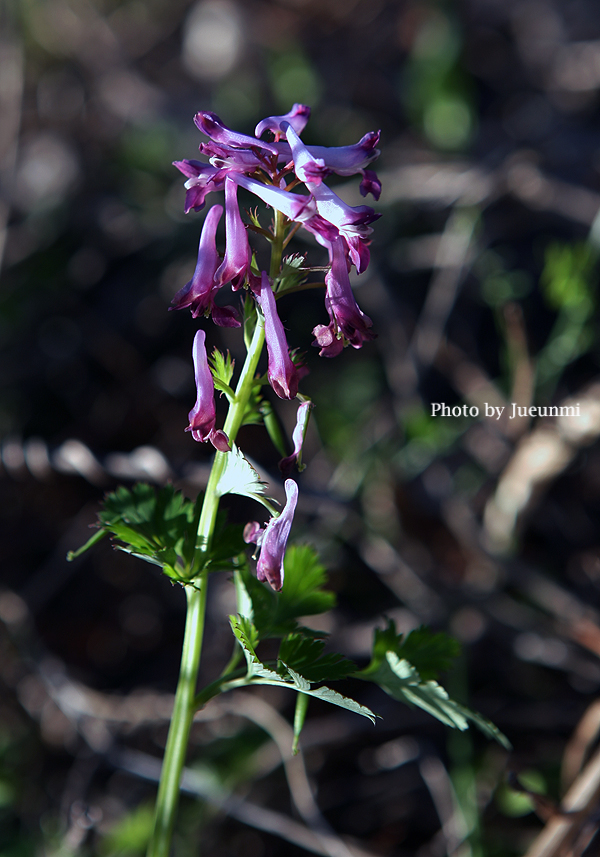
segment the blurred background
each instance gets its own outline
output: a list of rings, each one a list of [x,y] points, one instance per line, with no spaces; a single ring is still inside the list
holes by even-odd
[[[212,702],[194,727],[175,853],[259,857],[290,854],[498,857],[540,853],[538,835],[594,750],[600,724],[600,444],[600,360],[597,303],[600,190],[600,11],[595,0],[396,0],[4,0],[0,41],[1,466],[0,715],[0,852],[4,855],[135,855],[143,853],[179,659],[186,599],[158,571],[103,544],[71,565],[65,553],[86,541],[104,491],[137,480],[174,483],[191,497],[205,484],[211,451],[183,432],[195,394],[190,356],[195,323],[187,312],[167,313],[171,297],[192,276],[203,213],[183,215],[184,189],[172,160],[195,157],[201,137],[191,119],[198,110],[215,110],[227,125],[250,134],[258,120],[303,101],[314,109],[303,139],[310,144],[341,146],[381,127],[381,196],[369,271],[356,280],[357,299],[374,323],[377,340],[328,362],[310,348],[312,327],[327,320],[320,292],[305,292],[280,302],[291,345],[306,351],[310,373],[302,388],[316,401],[293,536],[320,549],[339,603],[325,625],[334,646],[363,665],[383,613],[405,632],[424,623],[457,636],[464,653],[445,683],[453,694],[495,721],[515,746],[510,755],[477,734],[451,734],[422,712],[408,710],[370,685],[341,687],[383,715],[376,728],[349,713],[311,703],[301,756],[289,759],[292,694],[249,693]],[[201,679],[209,682],[229,659],[232,585],[225,575],[213,579]],[[581,406],[579,418],[432,418],[431,402],[475,406]],[[598,854],[597,773],[577,820],[568,821],[567,855]],[[262,428],[246,427],[239,443],[280,493],[276,454]],[[207,324],[209,342],[242,357],[236,334]],[[356,181],[338,180],[335,187],[350,204],[360,204]],[[231,519],[244,522],[257,512],[241,502],[229,504]],[[280,419],[291,432],[296,407],[274,400]],[[323,265],[322,250],[305,240],[293,248]]]

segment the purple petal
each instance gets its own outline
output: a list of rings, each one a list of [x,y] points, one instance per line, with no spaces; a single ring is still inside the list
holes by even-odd
[[[267,580],[275,591],[281,590],[284,578],[284,556],[292,524],[298,496],[298,486],[293,480],[289,479],[284,484],[287,501],[284,508],[278,517],[273,517],[269,522],[262,538],[260,557],[257,566],[257,578],[262,581]]]
[[[335,357],[344,349],[344,341],[343,337],[337,335],[335,323],[332,321],[328,326],[322,325],[318,325],[312,330],[315,336],[315,340],[312,345],[320,348],[319,356],[330,357]]]
[[[193,209],[199,211],[204,207],[206,195],[211,192],[222,190],[224,185],[225,172],[209,164],[193,160],[183,160],[172,163],[189,179],[185,182],[186,193],[185,214]]]
[[[197,391],[197,402],[189,414],[189,425],[185,431],[191,431],[194,440],[204,442],[210,439],[210,436],[214,429],[215,423],[214,382],[208,363],[205,342],[206,336],[204,330],[200,329],[196,333],[193,344],[193,358]]]
[[[254,521],[245,525],[243,532],[243,539],[248,544],[259,544],[261,540],[261,536],[265,531],[258,522]]]
[[[372,325],[371,319],[362,312],[356,302],[351,288],[343,239],[339,238],[332,245],[331,251],[332,263],[330,271],[325,275],[326,291],[325,302],[330,318],[347,341],[355,348],[360,348],[364,342],[374,339],[374,335],[369,329]],[[324,356],[332,356],[327,351]]]
[[[249,136],[234,131],[225,126],[218,116],[211,112],[206,111],[197,113],[194,118],[194,122],[200,131],[214,141],[238,148],[244,148],[264,150],[272,154],[277,155],[277,150],[274,145],[265,142]]]
[[[362,196],[367,196],[368,193],[371,193],[375,200],[379,200],[382,188],[381,183],[377,175],[374,171],[365,169],[363,172],[363,177],[361,181],[359,189]]]
[[[322,159],[314,158],[289,123],[285,123],[284,128],[288,142],[290,146],[294,163],[294,168],[296,176],[303,182],[316,185],[320,185],[322,181],[330,172]]]
[[[282,132],[281,123],[288,122],[297,134],[301,134],[310,118],[311,108],[305,105],[295,103],[290,111],[286,115],[273,116],[267,117],[257,124],[255,131],[256,138],[260,138],[266,130],[270,130],[276,135]]]
[[[246,176],[237,173],[229,176],[232,181],[253,193],[273,208],[281,212],[291,220],[304,222],[316,214],[316,206],[312,197],[293,193],[268,185]]]
[[[208,438],[216,450],[223,452],[230,452],[231,448],[226,433],[222,430],[217,430],[213,429],[210,433]]]
[[[252,172],[257,169],[263,168],[268,168],[268,163],[255,152],[245,149],[238,149],[234,147],[212,142],[199,145],[200,152],[208,157],[212,166],[217,169],[221,170],[245,172]]]
[[[296,425],[292,434],[292,440],[294,445],[294,449],[293,453],[280,461],[278,466],[284,478],[288,478],[294,466],[297,462],[300,470],[302,469],[300,465],[301,459],[301,453],[311,411],[314,406],[313,402],[302,402],[298,408]]]
[[[237,186],[229,175],[225,182],[225,197],[226,249],[225,256],[222,263],[215,273],[214,280],[216,285],[221,286],[230,281],[233,289],[237,289],[243,284],[246,274],[251,262],[251,254],[245,226],[241,218],[237,201]]]
[[[275,297],[272,291],[267,274],[262,271],[259,293],[257,299],[265,319],[265,336],[268,354],[268,377],[272,388],[279,397],[285,399],[292,399],[296,397],[298,390],[298,374],[290,355],[283,325],[277,313]]]
[[[191,307],[194,318],[205,313],[212,305],[214,285],[214,276],[220,261],[216,248],[216,232],[223,210],[222,206],[214,205],[207,214],[202,229],[196,266],[192,279],[172,298],[172,309],[179,309]]]
[[[235,307],[229,305],[223,306],[219,306],[213,303],[212,308],[212,319],[215,324],[221,327],[232,328],[236,328],[241,326],[238,313]]]

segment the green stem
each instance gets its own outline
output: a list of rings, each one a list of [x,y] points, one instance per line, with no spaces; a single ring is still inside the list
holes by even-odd
[[[148,851],[148,857],[168,857],[179,797],[181,774],[183,769],[191,725],[195,708],[195,695],[204,627],[208,573],[206,568],[202,571],[197,587],[186,587],[188,605],[179,679],[163,763],[156,805],[155,827]],[[258,364],[264,342],[264,320],[259,316],[256,327],[225,423],[224,430],[232,445],[242,424],[251,393]],[[198,529],[199,543],[208,551],[214,530],[219,502],[217,487],[225,466],[227,453],[216,452],[203,503]]]
[[[169,857],[172,836],[179,798],[180,784],[191,726],[197,702],[196,689],[205,620],[208,571],[204,567],[197,586],[186,588],[188,604],[180,671],[157,797],[154,830],[147,853],[149,857]],[[259,312],[257,322],[236,389],[224,426],[230,444],[234,443],[243,421],[255,381],[255,376],[265,340],[264,319]],[[198,542],[205,552],[209,550],[217,515],[220,496],[217,489],[226,464],[228,453],[216,451],[204,498],[198,526]],[[287,224],[286,218],[279,212],[275,212],[275,227],[271,254],[270,277],[275,278],[280,270]],[[231,684],[244,683],[246,679],[236,679]]]

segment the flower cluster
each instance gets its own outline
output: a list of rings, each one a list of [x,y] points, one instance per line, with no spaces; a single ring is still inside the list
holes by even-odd
[[[306,146],[300,138],[310,115],[310,107],[296,103],[286,115],[268,117],[257,124],[254,137],[228,129],[213,112],[200,112],[193,118],[198,129],[209,139],[198,146],[207,161],[185,160],[173,162],[186,178],[186,211],[204,209],[208,193],[224,191],[226,249],[222,258],[217,251],[216,233],[223,213],[223,206],[215,203],[206,215],[201,233],[196,267],[191,279],[173,298],[172,309],[190,308],[193,317],[210,316],[218,326],[241,327],[240,315],[235,306],[224,304],[218,293],[229,283],[234,292],[247,287],[263,320],[268,356],[268,381],[278,397],[290,400],[296,398],[303,368],[292,358],[276,305],[277,276],[273,279],[256,268],[238,202],[238,187],[248,191],[278,213],[279,232],[262,229],[256,215],[251,215],[250,227],[281,247],[282,235],[289,237],[298,227],[307,230],[328,252],[329,264],[325,278],[325,304],[330,323],[315,326],[313,343],[324,357],[335,357],[348,344],[357,349],[374,337],[371,320],[358,307],[352,291],[349,274],[353,265],[359,275],[368,267],[371,223],[380,216],[369,205],[349,206],[323,181],[330,175],[361,175],[360,192],[378,199],[382,188],[376,173],[367,167],[378,157],[379,132],[370,132],[354,145],[339,147]],[[272,518],[264,531],[256,524],[248,525],[247,540],[262,547],[258,567],[258,577],[279,590],[283,580],[283,557],[297,498],[297,484],[288,478],[285,484],[287,503],[281,514]],[[196,441],[209,441],[222,453],[231,449],[225,432],[215,429],[214,385],[206,354],[204,331],[197,332],[193,352],[198,399],[189,416],[189,430]],[[301,449],[312,404],[301,398],[294,438],[294,452],[279,463],[283,476],[288,476],[295,464],[301,468]],[[267,133],[272,139],[261,139]]]
[[[252,268],[252,255],[237,201],[238,186],[244,188],[292,222],[309,231],[328,252],[331,267],[326,277],[326,307],[329,317],[329,325],[318,325],[313,332],[321,355],[331,357],[339,353],[347,343],[357,348],[373,337],[371,320],[358,308],[350,284],[349,271],[353,264],[359,274],[368,266],[370,225],[379,215],[369,206],[349,206],[323,182],[332,173],[344,176],[361,174],[360,192],[379,198],[381,186],[376,174],[366,167],[378,156],[379,132],[369,132],[357,144],[341,147],[305,146],[299,136],[308,121],[310,108],[296,103],[286,115],[268,117],[257,124],[254,138],[231,130],[212,112],[199,112],[194,119],[196,126],[209,140],[198,147],[209,161],[188,160],[176,161],[175,165],[186,177],[186,211],[204,209],[208,193],[224,190],[226,247],[222,261],[216,250],[216,230],[223,211],[221,205],[214,205],[206,217],[200,241],[197,265],[193,277],[173,298],[173,308],[189,307],[194,317],[210,314],[217,325],[232,327],[241,325],[235,307],[217,304],[215,298],[222,286],[230,283],[234,291],[247,284],[254,293],[262,309],[268,305],[274,320],[277,311],[265,295],[269,288]],[[275,373],[275,367],[283,370],[285,361],[280,359],[285,340],[278,318],[267,332],[270,366],[269,377],[275,391],[281,398],[294,398],[297,390],[292,371],[286,364],[283,378]],[[267,131],[275,137],[271,143],[260,138]],[[295,191],[302,182],[307,193]]]

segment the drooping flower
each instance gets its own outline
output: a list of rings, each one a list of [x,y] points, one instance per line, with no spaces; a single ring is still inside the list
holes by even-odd
[[[196,266],[192,279],[173,297],[171,309],[181,309],[189,307],[195,319],[200,315],[212,313],[213,320],[217,325],[227,327],[239,327],[240,323],[235,307],[215,305],[215,297],[220,287],[214,283],[214,275],[221,262],[216,249],[216,231],[224,208],[219,205],[214,205],[207,214],[202,229]]]
[[[318,326],[313,330],[316,340],[313,344],[321,348],[321,356],[334,356],[341,351],[338,333],[354,347],[359,349],[364,342],[374,339],[374,335],[369,329],[372,325],[371,319],[362,312],[357,304],[351,287],[344,245],[342,238],[338,238],[331,244],[330,255],[331,268],[325,276],[326,290],[325,304],[330,318],[330,327]]]
[[[280,460],[278,465],[283,477],[285,478],[289,477],[294,465],[297,464],[299,470],[304,469],[301,460],[302,449],[307,429],[310,416],[310,412],[315,405],[309,401],[305,401],[300,404],[298,408],[296,425],[292,434],[292,440],[294,445],[294,449],[292,454]]]
[[[202,442],[210,441],[216,449],[223,452],[230,451],[230,447],[227,436],[222,430],[215,430],[216,417],[214,395],[214,382],[208,363],[205,343],[206,333],[201,329],[196,332],[193,344],[193,358],[197,391],[197,402],[189,414],[189,425],[185,431],[191,431],[194,440]]]
[[[268,377],[272,388],[279,397],[285,399],[292,399],[296,397],[298,390],[298,372],[290,356],[287,342],[283,325],[277,313],[275,297],[271,288],[267,274],[263,270],[257,297],[257,301],[263,313],[265,321],[265,337],[268,354]]]
[[[260,547],[260,555],[257,565],[257,578],[261,581],[267,580],[275,591],[281,591],[284,579],[284,558],[298,497],[298,486],[293,480],[287,479],[284,484],[287,502],[279,516],[271,518],[264,530],[257,522],[252,522],[244,528],[244,538],[247,543],[253,543]]]
[[[245,226],[240,215],[237,199],[237,186],[229,175],[225,181],[225,207],[226,247],[225,256],[222,263],[215,273],[214,278],[216,284],[220,286],[230,282],[234,290],[238,289],[243,285],[246,274],[249,270],[251,261],[251,253]]]

